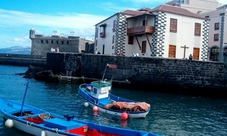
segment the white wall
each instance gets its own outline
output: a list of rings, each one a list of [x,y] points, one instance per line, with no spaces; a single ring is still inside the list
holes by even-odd
[[[98,29],[98,33],[97,31],[98,36],[96,38],[97,42],[97,46],[96,47],[94,47],[98,49],[95,51],[99,51],[102,55],[103,47],[104,44],[105,46],[104,54],[109,55],[110,55],[114,54],[115,46],[112,50],[112,46],[114,46],[114,43],[112,43],[112,38],[114,34],[115,36],[115,32],[113,32],[113,21],[116,20],[117,16],[115,15],[110,18],[100,23],[96,26]],[[101,27],[99,26],[103,24],[106,24],[106,28],[105,33],[106,31],[106,36],[105,38],[101,38],[100,35]]]
[[[220,3],[216,0],[188,0],[189,2],[189,4],[185,4],[187,3],[181,5],[181,7],[186,9],[194,13],[197,13],[199,11],[203,11],[200,13],[208,12],[214,10],[222,5],[221,3]]]
[[[183,58],[184,56],[184,48],[181,48],[181,46],[187,45],[185,46],[190,48],[186,49],[185,57],[188,58],[189,54],[193,54],[193,48],[195,47],[200,48],[200,55],[201,57],[202,44],[203,32],[202,34],[203,26],[203,20],[190,17],[183,16],[179,15],[171,14],[167,14],[167,25],[165,41],[165,45],[164,49],[165,49],[164,53],[164,57],[168,57],[169,49],[169,44],[176,45],[176,58]],[[169,32],[170,30],[170,18],[173,18],[177,19],[177,33],[173,33]],[[195,23],[200,23],[201,25],[201,36],[194,36],[194,33]]]

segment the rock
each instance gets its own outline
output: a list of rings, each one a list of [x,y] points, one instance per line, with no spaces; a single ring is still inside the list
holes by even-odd
[[[27,78],[35,78],[36,74],[41,71],[45,70],[45,68],[41,67],[35,67],[30,65],[27,71],[26,71],[24,76],[22,77]]]

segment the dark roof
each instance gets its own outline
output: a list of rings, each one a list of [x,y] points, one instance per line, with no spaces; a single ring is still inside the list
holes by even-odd
[[[195,14],[185,9],[178,6],[175,6],[163,4],[164,5],[161,5],[150,10],[150,12],[161,11],[175,14],[187,16],[197,18],[204,19],[206,19],[197,14]]]
[[[123,14],[135,16],[136,15],[140,15],[145,13],[145,11],[131,10],[126,10],[122,12],[119,13]]]

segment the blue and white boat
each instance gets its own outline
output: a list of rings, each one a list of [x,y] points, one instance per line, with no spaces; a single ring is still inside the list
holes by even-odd
[[[20,103],[6,99],[0,97],[0,112],[1,112],[5,122],[5,126],[10,127],[14,127],[29,134],[39,136],[158,136],[158,134],[135,130],[115,127],[87,122],[79,120],[74,119],[74,115],[65,115],[63,116],[54,114],[35,107],[24,104],[24,100],[27,93],[25,93],[22,103]]]
[[[104,80],[100,80],[102,81],[94,81],[89,84],[82,84],[80,85],[78,90],[78,94],[88,102],[90,106],[94,107],[96,106],[98,110],[99,111],[107,113],[114,115],[121,116],[122,118],[123,113],[124,113],[128,114],[126,118],[145,118],[149,112],[150,110],[150,104],[149,104],[145,102],[139,102],[119,97],[114,95],[110,93],[112,85],[110,81]]]

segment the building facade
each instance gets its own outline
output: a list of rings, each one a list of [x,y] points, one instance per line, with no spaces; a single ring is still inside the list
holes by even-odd
[[[92,43],[94,41],[87,40],[78,36],[66,36],[68,37],[56,35],[46,36],[35,34],[35,30],[33,28],[31,29],[30,30],[29,37],[31,40],[31,55],[38,55],[47,56],[45,55],[49,52],[67,52],[80,53],[84,51],[85,51],[85,45],[88,41],[88,43]]]
[[[196,14],[198,14],[212,11],[221,6],[223,5],[217,1],[219,0],[173,0],[167,3],[168,4],[173,5],[177,5],[181,7],[182,8],[186,9]]]
[[[126,56],[130,56],[134,53],[136,53],[140,56],[149,57],[178,58],[188,58],[189,55],[192,54],[194,60],[207,60],[208,44],[209,20],[182,8],[175,6],[164,4],[152,9],[146,8],[135,11],[131,10],[127,10],[122,12],[117,13],[96,25],[95,46],[95,51],[101,51],[101,54],[115,55],[119,52]]]
[[[227,5],[224,5],[220,7],[213,11],[202,14],[201,15],[209,19],[210,19],[209,26],[210,24],[209,39],[209,59],[213,61],[216,61],[227,62]]]

